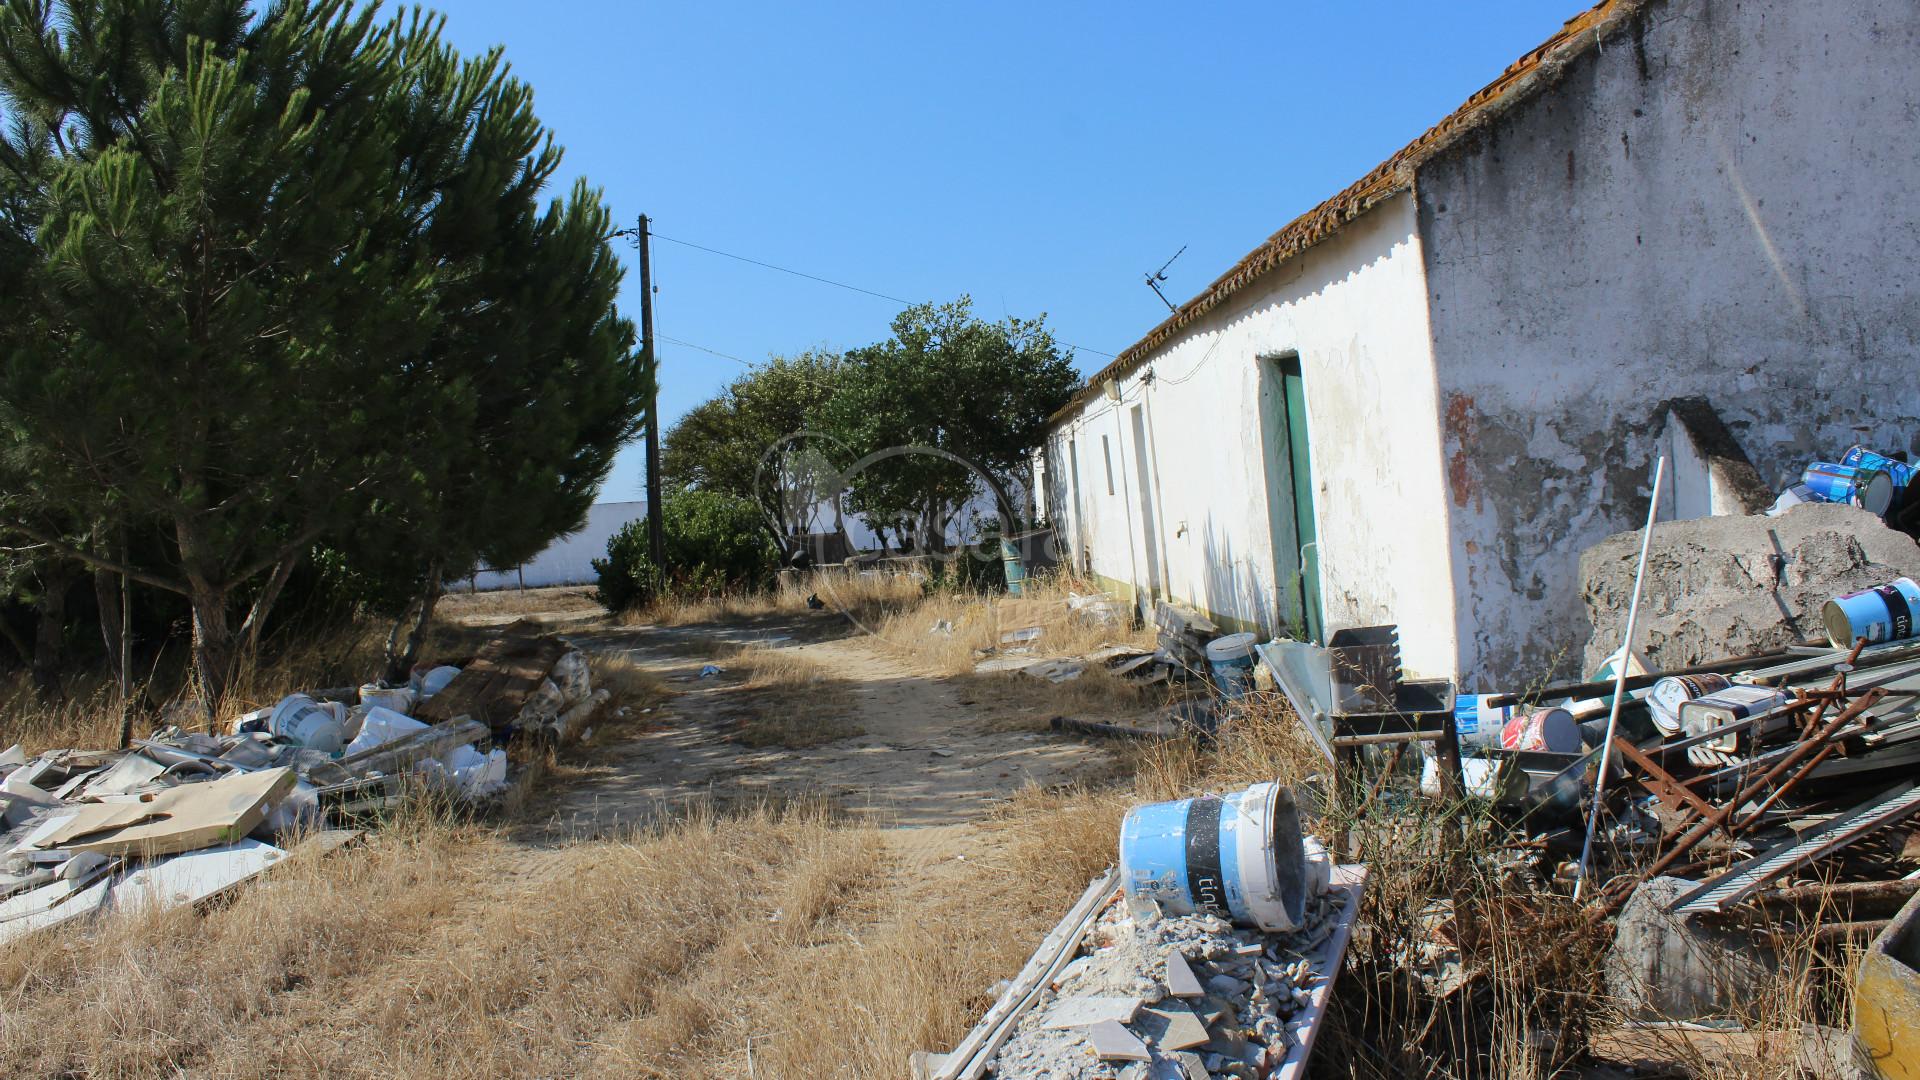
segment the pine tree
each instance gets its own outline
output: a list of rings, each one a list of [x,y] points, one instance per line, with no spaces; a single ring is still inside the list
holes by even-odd
[[[611,307],[620,275],[604,240],[608,215],[590,190],[539,209],[559,155],[531,113],[531,91],[507,75],[498,53],[464,63],[439,41],[439,21],[418,13],[383,23],[342,0],[288,0],[258,12],[239,0],[6,0],[0,26],[0,254],[12,260],[0,342],[0,457],[9,480],[0,497],[0,523],[58,553],[190,599],[195,669],[210,705],[226,690],[239,644],[256,635],[293,567],[316,541],[366,548],[385,541],[414,558],[476,530],[442,527],[450,509],[498,509],[488,496],[511,485],[566,480],[534,517],[549,523],[581,509],[620,441],[630,437],[651,379],[632,352],[632,329]],[[164,558],[130,565],[83,536],[35,528],[49,505],[76,521],[103,522],[167,538]]]

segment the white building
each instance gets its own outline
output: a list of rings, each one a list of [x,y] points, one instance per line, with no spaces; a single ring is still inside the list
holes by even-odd
[[[582,529],[558,538],[538,555],[521,566],[479,571],[471,581],[451,582],[450,589],[463,590],[471,587],[483,591],[506,588],[593,584],[599,579],[591,564],[593,559],[606,557],[608,540],[629,522],[645,519],[647,504],[643,501],[599,502],[592,505]]]
[[[1102,371],[1056,418],[1035,476],[1068,558],[1122,592],[1188,601],[1227,625],[1270,631],[1398,622],[1408,670],[1490,688],[1575,668],[1586,630],[1575,567],[1582,548],[1644,520],[1655,454],[1684,450],[1673,498],[1680,516],[1753,510],[1812,458],[1836,455],[1855,442],[1920,452],[1920,64],[1920,4],[1866,5],[1827,0],[1611,0],[1587,11],[1387,162],[1275,234]]]

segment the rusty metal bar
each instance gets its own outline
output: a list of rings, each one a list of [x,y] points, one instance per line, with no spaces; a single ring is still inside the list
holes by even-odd
[[[1615,738],[1615,750],[1651,777],[1651,782],[1628,775],[1660,799],[1662,803],[1675,810],[1689,809],[1704,816],[1712,813],[1715,808],[1668,773],[1648,756],[1625,739]]]
[[[1818,750],[1829,736],[1879,702],[1886,692],[1875,688],[1831,720],[1824,723],[1812,739],[1801,742],[1780,762],[1751,784],[1737,792],[1735,796],[1694,826],[1685,834],[1641,876],[1641,881],[1658,876],[1693,848],[1716,828],[1724,827],[1725,823],[1741,806],[1787,771]],[[1610,914],[1617,900],[1610,896],[1600,908],[1599,915]],[[1824,714],[1825,702],[1818,707]]]

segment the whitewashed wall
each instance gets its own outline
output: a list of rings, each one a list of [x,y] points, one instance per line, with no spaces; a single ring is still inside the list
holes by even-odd
[[[1784,485],[1809,458],[1838,454],[1855,441],[1920,453],[1920,63],[1920,5],[1811,0],[1680,0],[1652,3],[1632,26],[1572,64],[1559,84],[1423,166],[1416,181],[1444,414],[1462,669],[1487,684],[1572,672],[1586,634],[1575,568],[1582,548],[1642,522],[1665,400],[1690,394],[1708,397],[1768,485]]]
[[[1436,389],[1413,199],[1403,196],[1388,201],[1250,287],[1182,333],[1121,383],[1120,403],[1096,395],[1052,432],[1039,481],[1064,548],[1110,582],[1144,588],[1150,577],[1140,518],[1131,409],[1144,408],[1161,575],[1171,595],[1237,625],[1276,630],[1277,594],[1267,497],[1291,501],[1290,491],[1267,492],[1257,358],[1296,352],[1307,396],[1326,628],[1389,622],[1401,625],[1404,661],[1411,673],[1449,677],[1456,666],[1456,630]],[[1079,511],[1075,510],[1069,438],[1077,454]],[[1103,438],[1113,458],[1113,494],[1108,494]]]

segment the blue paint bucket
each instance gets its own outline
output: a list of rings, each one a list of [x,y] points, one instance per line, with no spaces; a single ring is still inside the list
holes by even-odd
[[[1893,502],[1894,484],[1889,475],[1878,469],[1827,462],[1813,462],[1804,470],[1802,481],[1817,497],[1831,502],[1851,504],[1876,514],[1885,514]]]
[[[1862,446],[1856,445],[1849,449],[1840,462],[1846,465],[1879,470],[1888,476],[1894,488],[1893,506],[1902,505],[1915,477],[1916,470],[1914,465],[1883,456]]]
[[[1215,683],[1223,697],[1229,700],[1239,699],[1252,689],[1254,666],[1254,647],[1258,636],[1253,633],[1237,633],[1214,639],[1204,648]]]
[[[1822,620],[1832,647],[1849,650],[1857,639],[1865,638],[1870,645],[1914,637],[1916,615],[1920,615],[1920,585],[1910,578],[1902,577],[1888,584],[1830,599],[1823,607]]]
[[[1123,819],[1119,849],[1122,885],[1130,898],[1152,900],[1166,913],[1180,915],[1207,913],[1271,932],[1291,932],[1304,924],[1308,888],[1306,857],[1298,811],[1290,788],[1269,781],[1223,797],[1214,795],[1135,807]]]
[[[1455,727],[1459,743],[1463,749],[1470,748],[1489,749],[1500,748],[1503,728],[1514,716],[1514,709],[1511,705],[1495,707],[1485,703],[1500,695],[1482,694],[1460,694],[1455,696],[1454,709]]]

